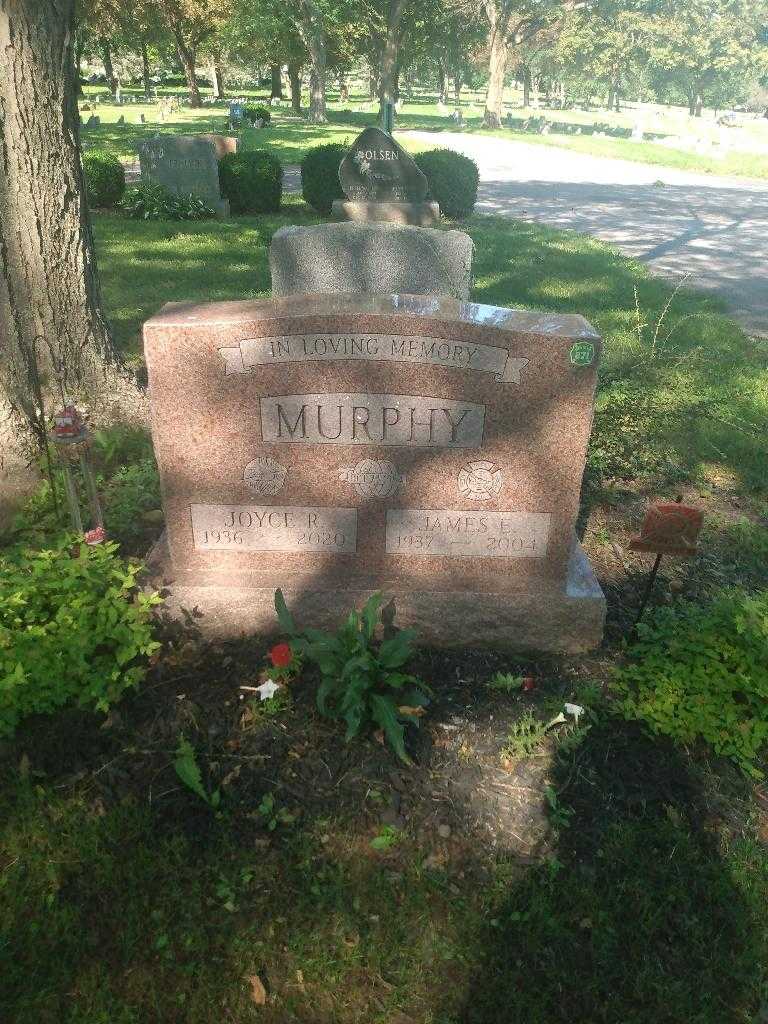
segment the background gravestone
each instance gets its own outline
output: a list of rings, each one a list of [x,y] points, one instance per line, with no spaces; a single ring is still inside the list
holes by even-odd
[[[219,218],[229,215],[229,202],[221,197],[219,186],[218,163],[214,142],[198,136],[178,136],[164,135],[139,143],[138,147],[142,180],[163,185],[176,194],[195,194],[214,210]]]
[[[280,586],[300,625],[336,626],[351,608],[379,589],[395,599],[399,622],[415,626],[426,643],[569,651],[588,650],[601,640],[606,602],[574,533],[592,414],[600,339],[580,316],[512,310],[425,296],[309,295],[259,301],[167,304],[144,328],[155,450],[161,477],[167,536],[152,558],[155,572],[168,582],[167,610],[198,607],[200,628],[212,637],[277,629],[273,608],[274,590]]]
[[[271,241],[269,255],[273,292],[277,296],[306,293],[411,294],[448,296],[460,299],[469,298],[473,244],[469,234],[456,230],[445,231],[404,225],[380,223],[338,223],[306,227],[290,226],[276,232]]]
[[[422,225],[435,224],[439,219],[439,205],[425,201],[428,186],[426,178],[408,153],[386,132],[376,127],[368,127],[357,138],[339,166],[339,180],[347,199],[333,201],[332,212],[335,219],[363,221],[386,221],[405,224]]]

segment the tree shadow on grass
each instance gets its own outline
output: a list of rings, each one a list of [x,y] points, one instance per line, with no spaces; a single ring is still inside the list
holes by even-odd
[[[534,869],[521,883],[512,885],[488,915],[483,964],[472,979],[460,1015],[436,1017],[466,1024],[567,1024],[683,1024],[723,1024],[756,1020],[766,949],[760,930],[759,899],[738,885],[718,849],[713,822],[700,789],[685,761],[667,741],[649,739],[636,725],[609,720],[593,727],[576,754],[557,761],[552,778],[558,807],[570,809],[568,821],[561,819],[557,861]]]

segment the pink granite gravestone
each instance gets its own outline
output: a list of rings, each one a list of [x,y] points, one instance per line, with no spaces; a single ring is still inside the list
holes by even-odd
[[[161,475],[167,535],[154,560],[156,573],[170,582],[170,608],[198,606],[204,631],[221,636],[275,628],[273,594],[280,586],[301,624],[330,625],[376,589],[395,597],[399,622],[415,625],[426,643],[574,651],[595,647],[602,637],[605,600],[574,534],[586,448],[590,432],[600,339],[581,316],[518,311],[436,297],[348,295],[295,296],[259,301],[166,305],[144,328],[156,454]]]

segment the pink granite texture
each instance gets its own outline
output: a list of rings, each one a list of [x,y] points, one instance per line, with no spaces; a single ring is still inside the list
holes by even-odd
[[[605,600],[573,536],[590,428],[601,340],[581,316],[518,311],[441,298],[412,296],[301,295],[277,299],[205,304],[171,303],[144,326],[155,449],[160,471],[167,530],[159,571],[181,587],[207,589],[224,621],[228,587],[234,607],[259,591],[250,626],[263,629],[277,585],[310,607],[349,609],[348,595],[380,589],[412,600],[414,622],[428,620],[430,604],[451,630],[433,630],[436,642],[481,640],[486,635],[501,643],[500,633],[538,615],[552,620],[507,646],[582,649],[600,641]],[[282,443],[262,440],[262,404],[281,395],[402,395],[403,416],[413,395],[437,408],[449,401],[484,410],[481,436],[466,447],[412,447],[396,444]],[[358,538],[355,551],[202,550],[195,545],[191,523],[192,507],[209,505],[355,510]],[[245,339],[334,334],[436,339],[456,346],[491,346],[500,363],[519,367],[519,383],[498,381],[496,374],[430,362],[335,358],[262,363],[245,372],[226,374],[223,349],[234,349]],[[464,513],[464,527],[472,533],[482,530],[481,517],[500,512],[550,514],[547,547],[525,557],[454,557],[385,551],[386,515],[400,509]],[[342,474],[365,459],[390,463],[405,481],[389,496],[364,496]],[[254,494],[244,479],[244,467],[266,456],[285,468],[284,482],[275,495]],[[491,463],[497,491],[479,501],[461,496],[460,480],[469,463]],[[222,635],[247,629],[247,617],[235,627],[223,621],[215,631]],[[580,364],[573,347],[581,344],[595,353],[591,362]],[[580,598],[589,602],[588,625],[578,626]],[[451,625],[451,593],[458,616]]]

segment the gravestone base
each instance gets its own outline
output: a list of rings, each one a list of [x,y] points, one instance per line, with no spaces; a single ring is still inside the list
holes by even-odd
[[[229,218],[230,212],[230,205],[227,199],[214,200],[206,199],[205,202],[213,209],[217,220],[225,220]]]
[[[335,200],[332,205],[332,219],[336,221],[385,222],[425,227],[432,227],[440,222],[440,206],[434,202],[409,202],[350,200]]]
[[[359,608],[377,589],[396,602],[396,626],[416,628],[420,644],[438,647],[489,647],[516,652],[582,653],[598,646],[602,641],[606,609],[605,598],[581,545],[575,539],[564,587],[538,586],[534,592],[495,594],[483,592],[432,591],[424,579],[422,589],[412,589],[395,580],[380,580],[368,587],[328,587],[315,577],[298,578],[288,573],[223,586],[220,575],[174,571],[164,533],[149,555],[147,589],[161,589],[166,596],[159,613],[186,622],[185,612],[194,612],[194,623],[206,639],[223,640],[256,634],[277,635],[280,631],[274,608],[274,591],[279,586],[299,628],[337,629],[353,607]]]

